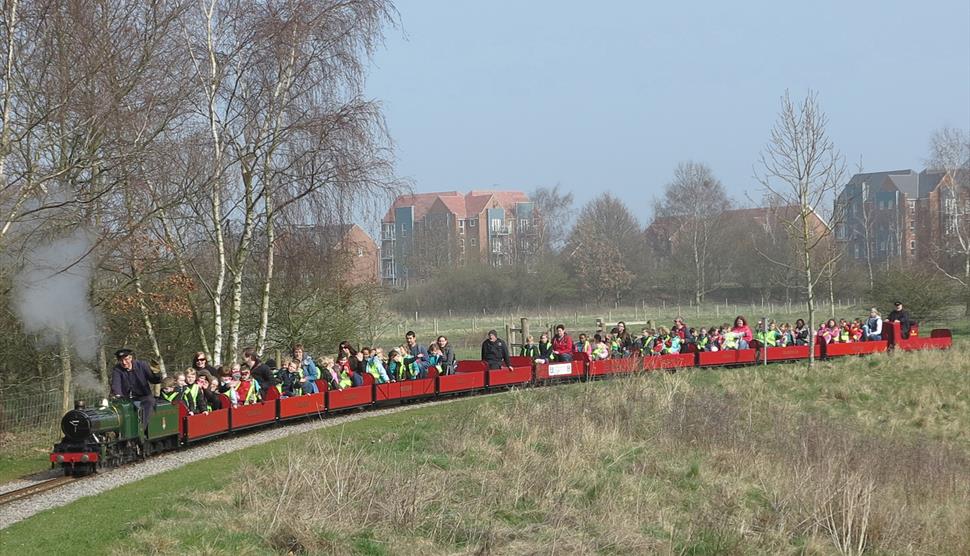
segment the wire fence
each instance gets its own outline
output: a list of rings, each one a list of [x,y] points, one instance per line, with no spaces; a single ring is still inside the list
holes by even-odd
[[[0,447],[5,448],[12,444],[42,444],[53,443],[61,438],[60,421],[63,415],[62,394],[60,390],[54,389],[22,393],[18,394],[8,389],[0,399]],[[72,397],[76,400],[83,400],[89,407],[96,406],[104,396],[98,392],[88,391],[79,391]]]

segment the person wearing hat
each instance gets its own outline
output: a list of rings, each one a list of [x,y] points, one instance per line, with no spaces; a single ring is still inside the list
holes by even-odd
[[[889,314],[888,319],[891,322],[899,322],[900,324],[901,334],[904,339],[909,338],[910,333],[911,323],[908,313],[904,310],[903,305],[899,300],[894,303],[894,310]]]
[[[150,384],[159,384],[163,377],[153,371],[147,362],[140,360],[135,360],[133,350],[126,348],[115,351],[117,362],[112,370],[111,381],[111,393],[113,397],[129,399],[139,404],[139,417],[143,427],[147,427],[148,420],[154,411],[155,405],[155,398]]]
[[[509,351],[505,342],[498,338],[496,330],[489,330],[487,339],[483,342],[481,350],[481,359],[487,363],[489,369],[500,369],[503,365],[509,368],[511,368]]]

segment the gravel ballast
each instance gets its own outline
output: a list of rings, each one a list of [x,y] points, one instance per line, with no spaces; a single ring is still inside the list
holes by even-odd
[[[391,414],[416,408],[456,401],[458,397],[415,405],[398,406],[369,411],[330,416],[289,425],[271,426],[267,429],[215,441],[151,458],[143,462],[101,472],[56,489],[5,505],[0,506],[0,530],[46,510],[63,506],[84,497],[97,495],[118,487],[199,461],[302,433],[336,426],[357,420]],[[7,491],[33,484],[37,481],[18,481],[3,485],[2,490]]]

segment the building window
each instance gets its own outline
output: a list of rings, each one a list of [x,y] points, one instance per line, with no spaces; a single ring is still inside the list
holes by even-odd
[[[465,220],[463,219],[459,219],[458,222],[458,228],[460,233],[464,233],[465,227]]]
[[[492,219],[491,222],[491,228],[493,231],[497,231],[501,229],[502,225],[502,220],[500,219]]]
[[[910,240],[910,248],[911,250],[915,249],[915,240]]]
[[[470,241],[471,248],[472,247],[477,247],[478,243],[478,242],[477,238],[473,237],[472,237]]]
[[[359,257],[363,257],[364,255],[364,251],[362,247],[357,247],[357,256]]]
[[[468,221],[468,225],[470,228],[477,227],[477,219],[469,219]]]

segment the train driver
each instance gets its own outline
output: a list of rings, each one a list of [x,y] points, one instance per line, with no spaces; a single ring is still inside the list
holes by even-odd
[[[138,403],[140,407],[139,416],[142,426],[147,427],[148,420],[154,411],[155,399],[152,389],[150,385],[160,383],[163,377],[152,370],[147,362],[133,359],[133,350],[126,348],[115,351],[117,362],[112,370],[111,383],[111,394],[117,398],[126,398]]]

